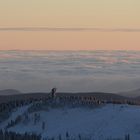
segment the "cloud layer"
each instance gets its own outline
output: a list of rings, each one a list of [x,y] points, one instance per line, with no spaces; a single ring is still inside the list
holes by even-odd
[[[27,31],[25,32],[30,31],[36,31],[34,32],[39,31],[56,31],[60,32],[71,31],[77,31],[75,32],[85,31],[100,32],[140,32],[140,28],[76,28],[78,27],[71,28],[57,27],[53,28],[47,27],[2,27],[4,28],[0,28],[1,33],[3,31]]]
[[[59,91],[76,92],[85,91],[94,91],[115,92],[126,91],[139,88],[140,82],[140,52],[136,51],[57,51],[0,51],[0,89],[17,89],[21,91],[31,91],[29,92],[38,91],[49,91],[53,87],[57,87]]]

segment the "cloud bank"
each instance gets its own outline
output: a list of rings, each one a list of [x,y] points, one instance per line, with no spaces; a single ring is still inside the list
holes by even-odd
[[[69,51],[9,51],[0,51],[0,89],[16,89],[24,92],[45,91],[50,91],[52,87],[57,87],[59,91],[76,92],[93,92],[91,91],[113,92],[130,91],[128,90],[138,89],[140,84],[140,51]]]
[[[85,31],[100,32],[140,32],[140,28],[76,28],[78,27],[71,28],[57,27],[53,28],[52,26],[52,28],[48,27],[1,27],[0,30],[0,32],[5,31],[27,31],[25,32],[32,31],[36,31],[34,32],[41,31],[47,31],[45,32],[50,31],[56,31],[61,32],[70,31],[74,32],[72,31],[81,32]]]

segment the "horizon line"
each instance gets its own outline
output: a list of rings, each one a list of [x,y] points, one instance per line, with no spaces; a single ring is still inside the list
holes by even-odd
[[[57,50],[59,49],[53,50],[47,49],[49,50],[45,49],[7,49],[3,50],[5,49],[0,49],[0,51],[140,51],[140,50],[136,49],[113,49],[115,50],[111,49],[91,49],[85,50],[87,49],[83,49],[79,50],[81,49],[73,50],[75,49],[71,50],[67,50],[63,49]]]
[[[46,31],[63,32],[69,31],[76,32],[82,32],[86,31],[99,32],[140,32],[140,28],[90,28],[78,27],[80,28],[76,27],[0,27],[0,32],[13,31],[21,31],[28,32],[32,31],[35,32],[44,31],[48,32]]]

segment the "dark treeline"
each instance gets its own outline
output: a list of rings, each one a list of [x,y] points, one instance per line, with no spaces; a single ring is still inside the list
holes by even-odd
[[[91,136],[86,136],[88,135],[85,136],[81,134],[79,134],[76,136],[77,135],[73,136],[71,134],[67,132],[63,135],[59,134],[58,136],[49,138],[50,137],[44,138],[42,139],[45,140],[97,140],[95,138]],[[103,140],[133,140],[130,138],[130,134],[127,134],[125,135],[120,138],[106,138]]]
[[[4,131],[0,130],[0,140],[41,140],[41,135],[32,134],[24,133],[26,134],[21,134],[13,132]]]
[[[71,133],[66,132],[66,134],[62,136],[60,133],[57,137],[48,138],[50,137],[44,138],[42,138],[41,135],[31,134],[27,133],[21,134],[15,132],[11,132],[5,131],[5,132],[1,130],[0,131],[0,140],[42,140],[40,139],[45,140],[91,140],[93,139],[89,136],[84,136],[80,134],[78,134],[78,135],[74,137],[69,134]],[[125,135],[125,136],[121,138],[116,138],[118,139],[114,138],[109,138],[106,140],[131,140],[130,135],[129,134]]]

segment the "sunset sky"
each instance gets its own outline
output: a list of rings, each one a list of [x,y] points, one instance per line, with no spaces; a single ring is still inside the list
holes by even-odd
[[[68,0],[4,0],[0,0],[0,50],[24,49],[37,50],[43,49],[48,50],[107,50],[122,50],[140,50],[140,0]],[[47,30],[43,29],[47,27]],[[33,28],[36,30],[31,30]]]

